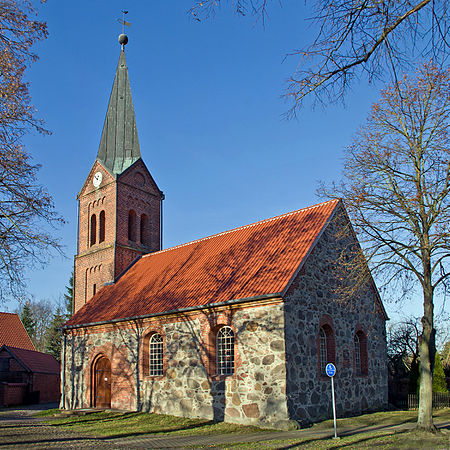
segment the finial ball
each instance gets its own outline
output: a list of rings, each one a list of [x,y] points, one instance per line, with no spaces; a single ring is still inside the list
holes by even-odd
[[[126,45],[128,42],[128,36],[125,34],[120,34],[118,38],[119,44],[124,45]]]

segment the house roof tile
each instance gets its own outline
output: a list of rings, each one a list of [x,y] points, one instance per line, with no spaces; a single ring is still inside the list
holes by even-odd
[[[32,350],[17,348],[10,346],[6,346],[1,348],[6,348],[11,353],[24,365],[32,372],[39,373],[52,373],[59,374],[60,370],[60,365],[56,359],[52,356],[48,354],[43,353]]]
[[[64,325],[71,326],[96,323],[208,305],[234,300],[279,293],[283,291],[310,250],[339,202],[333,200],[181,245],[146,255],[139,260],[114,284],[105,286]]]
[[[34,346],[23,325],[18,314],[4,312],[0,312],[0,346],[5,345],[31,350],[35,350]]]

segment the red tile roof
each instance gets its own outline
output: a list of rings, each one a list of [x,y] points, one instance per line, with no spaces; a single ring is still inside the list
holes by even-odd
[[[31,350],[35,350],[34,346],[23,325],[18,314],[2,312],[0,312],[0,346],[5,345]]]
[[[7,346],[0,348],[0,350],[5,347],[12,354],[24,365],[32,372],[37,373],[45,373],[60,374],[60,365],[56,359],[51,355],[35,351]]]
[[[281,293],[293,276],[334,211],[339,201],[333,200],[202,239],[146,255],[136,262],[115,284],[105,286],[67,322],[67,326],[85,324],[166,312],[181,309],[270,294]]]

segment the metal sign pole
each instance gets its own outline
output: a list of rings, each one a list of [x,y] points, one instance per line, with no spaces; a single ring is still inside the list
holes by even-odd
[[[336,413],[335,402],[334,383],[334,377],[330,377],[331,379],[332,400],[333,409],[334,427],[334,438],[337,438],[337,428]]]
[[[335,404],[334,381],[334,377],[336,373],[336,368],[333,363],[328,363],[325,368],[325,370],[326,374],[330,377],[331,381],[332,401],[333,412],[334,426],[334,438],[338,439],[337,432],[336,411]]]

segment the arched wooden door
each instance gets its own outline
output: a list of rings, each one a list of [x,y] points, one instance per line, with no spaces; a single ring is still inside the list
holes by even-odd
[[[102,356],[95,362],[94,369],[93,377],[94,385],[94,406],[98,408],[111,408],[111,364],[108,358]]]

